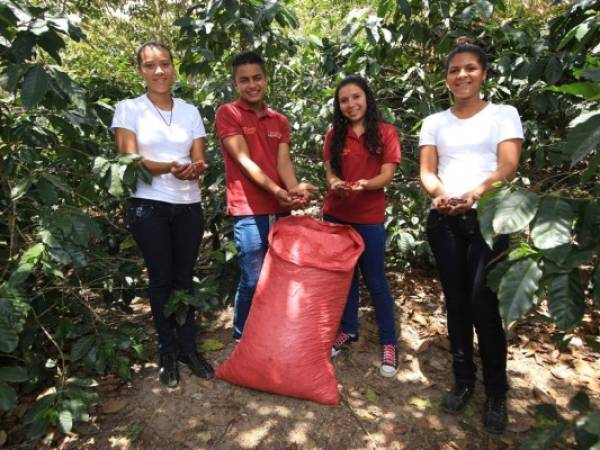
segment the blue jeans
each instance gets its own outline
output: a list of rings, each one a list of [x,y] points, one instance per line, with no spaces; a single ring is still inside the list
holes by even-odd
[[[241,337],[258,281],[268,246],[268,235],[270,227],[269,215],[251,215],[247,216],[233,216],[234,232],[234,238],[240,270],[240,278],[234,301],[233,335],[237,340]]]
[[[494,243],[494,248],[490,249],[481,235],[476,209],[459,216],[450,216],[441,214],[435,210],[430,211],[427,221],[427,234],[429,243],[436,260],[446,303],[448,332],[453,358],[454,379],[457,384],[474,385],[476,376],[476,368],[473,361],[473,328],[477,333],[482,364],[485,389],[488,396],[505,396],[508,389],[506,365],[507,353],[507,346],[496,294],[487,285],[486,278],[490,268],[489,263],[509,247],[509,238],[505,235],[499,236]]]
[[[355,271],[341,323],[341,330],[353,336],[358,336],[359,321],[358,317],[359,301],[359,268],[371,296],[374,306],[380,341],[381,345],[392,344],[397,345],[394,314],[394,303],[385,274],[385,229],[383,224],[358,224],[343,222],[334,217],[325,215],[323,220],[331,222],[350,225],[362,236],[366,248],[358,260],[358,266]]]
[[[135,240],[142,252],[149,276],[149,297],[155,325],[158,335],[160,353],[182,351],[188,353],[196,350],[196,336],[197,332],[194,309],[190,308],[186,321],[181,327],[176,322],[174,316],[165,318],[164,309],[173,290],[192,290],[193,269],[198,256],[199,247],[203,236],[203,214],[201,204],[172,204],[159,201],[131,198],[127,208],[129,228]]]

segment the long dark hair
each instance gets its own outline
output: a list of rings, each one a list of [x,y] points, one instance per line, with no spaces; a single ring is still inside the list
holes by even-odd
[[[377,107],[374,95],[366,80],[359,76],[353,75],[345,78],[339,83],[336,89],[334,99],[333,129],[333,133],[330,146],[330,161],[332,169],[335,175],[341,178],[342,168],[342,160],[341,155],[347,135],[348,120],[341,112],[339,101],[339,93],[340,89],[347,85],[352,84],[356,85],[365,93],[366,99],[365,128],[364,139],[365,145],[370,155],[380,158],[382,143],[378,124],[381,120],[381,116]]]

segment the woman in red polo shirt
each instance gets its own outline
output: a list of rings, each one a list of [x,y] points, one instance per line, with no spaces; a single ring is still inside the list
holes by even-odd
[[[333,126],[326,135],[324,146],[324,155],[326,174],[329,190],[325,197],[323,211],[324,219],[331,222],[349,224],[361,234],[365,244],[365,250],[359,260],[358,264],[374,304],[382,352],[381,376],[393,377],[398,372],[398,357],[394,313],[394,304],[385,273],[385,239],[384,216],[386,201],[384,187],[390,183],[400,159],[400,143],[395,129],[392,125],[382,122],[376,104],[374,96],[365,79],[357,76],[350,76],[341,81],[335,92]],[[332,349],[332,356],[336,356],[343,348],[358,338],[359,283],[357,270],[354,276],[342,320],[340,331]]]

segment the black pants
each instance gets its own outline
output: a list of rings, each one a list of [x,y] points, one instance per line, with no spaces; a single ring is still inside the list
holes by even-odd
[[[473,326],[477,334],[482,361],[485,389],[488,396],[505,396],[508,387],[506,371],[507,347],[496,294],[487,287],[486,278],[489,268],[489,262],[508,247],[508,236],[501,236],[496,240],[493,250],[488,247],[481,234],[476,211],[472,210],[462,216],[453,216],[443,215],[432,209],[427,220],[427,237],[436,260],[446,302],[448,330],[453,358],[453,369],[456,384],[474,385],[476,368],[473,362]]]
[[[129,226],[135,240],[142,252],[149,276],[149,296],[156,329],[158,334],[160,352],[196,351],[196,333],[195,312],[191,307],[184,326],[178,326],[173,315],[167,319],[164,314],[164,309],[173,290],[187,290],[191,292],[193,272],[203,234],[203,216],[201,204],[172,204],[159,201],[131,198],[127,210]]]

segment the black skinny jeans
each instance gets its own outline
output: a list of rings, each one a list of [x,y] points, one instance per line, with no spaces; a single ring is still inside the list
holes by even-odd
[[[164,309],[173,290],[192,290],[193,269],[198,256],[199,247],[203,236],[203,214],[201,204],[174,204],[151,200],[133,198],[129,200],[127,212],[130,231],[142,252],[149,276],[149,297],[155,325],[158,335],[160,353],[181,351],[186,353],[196,351],[196,337],[197,331],[194,309],[190,308],[186,321],[181,327],[176,322],[174,316],[165,318]]]
[[[489,262],[508,248],[509,236],[500,236],[494,244],[494,250],[490,249],[481,235],[475,209],[459,216],[450,216],[431,210],[427,222],[427,237],[436,260],[446,302],[448,330],[453,358],[453,370],[456,384],[474,385],[476,369],[473,360],[473,326],[477,334],[482,365],[485,389],[488,396],[503,397],[508,389],[506,369],[507,346],[496,294],[487,287],[486,278],[489,268]]]

